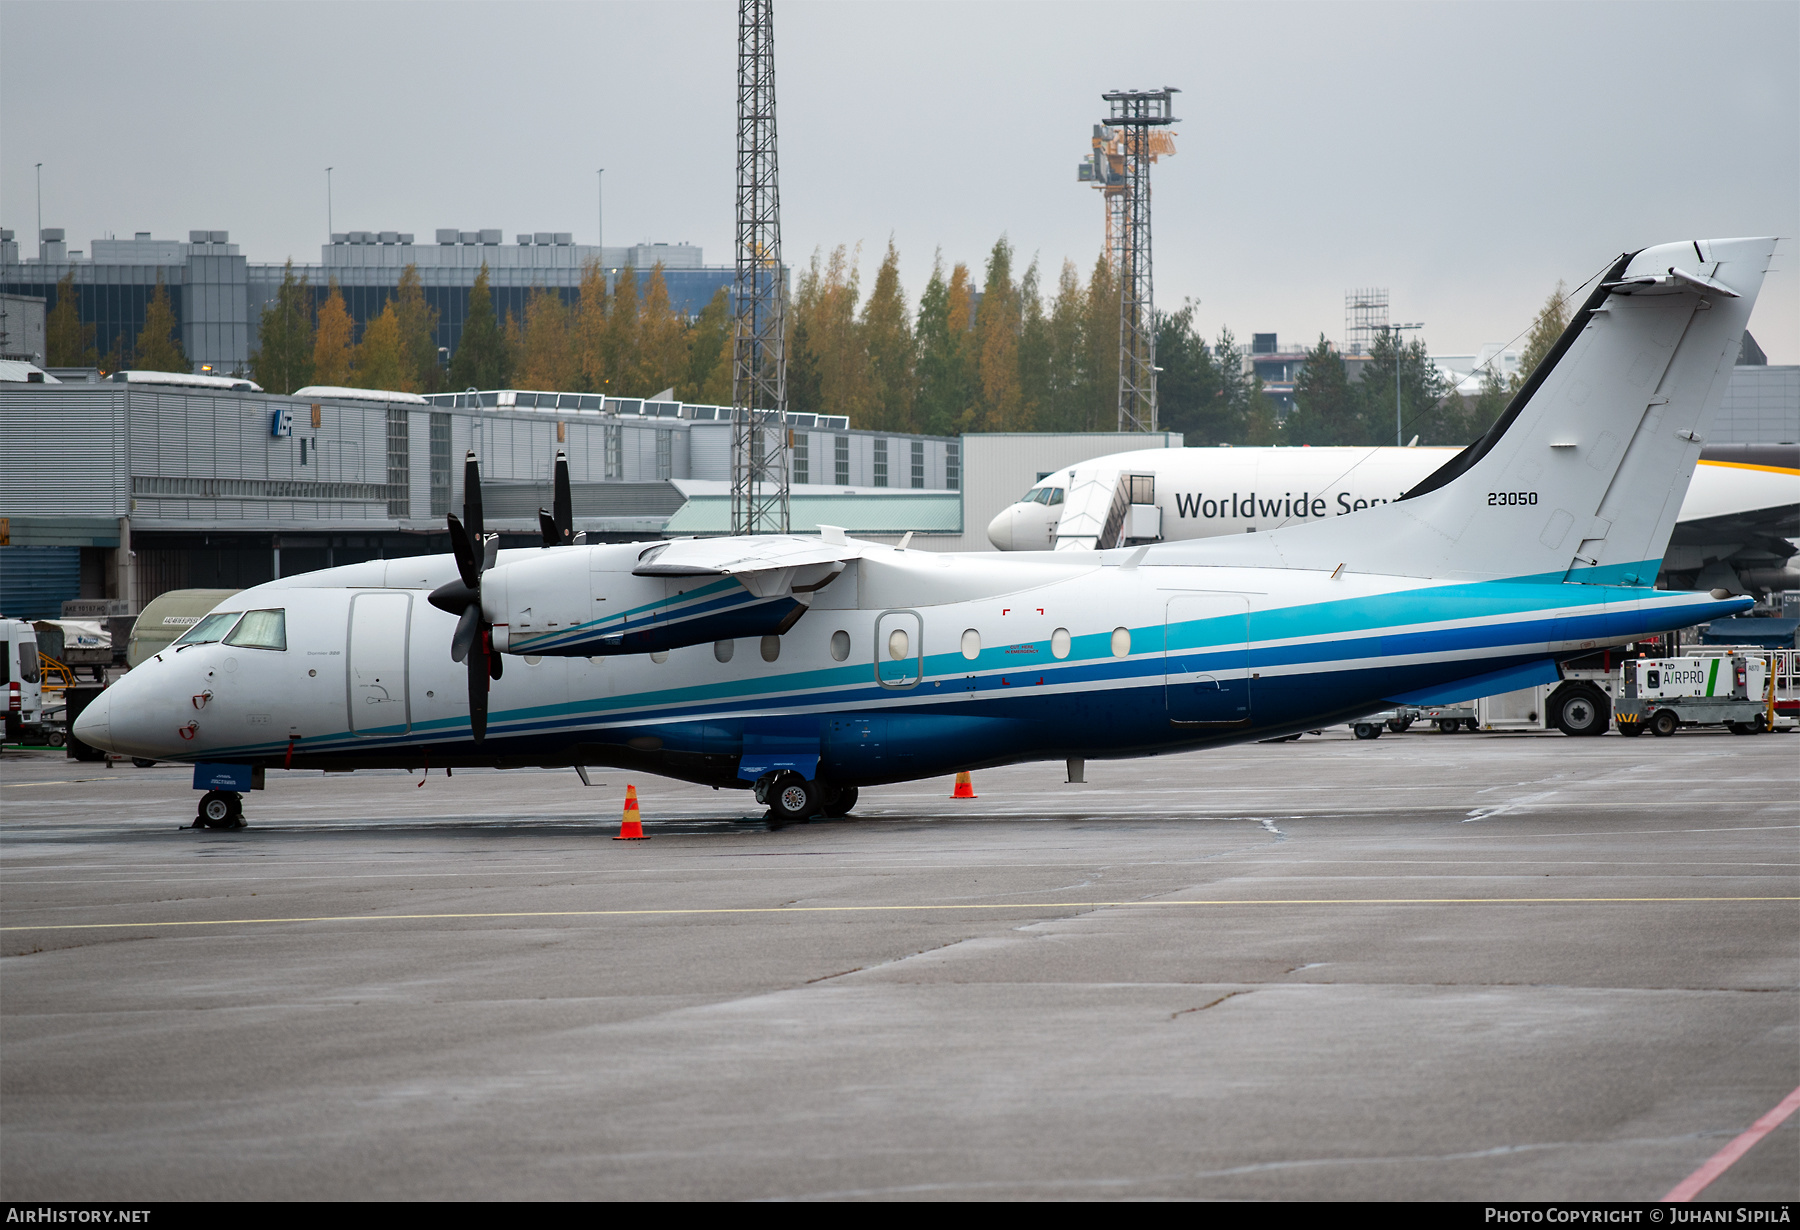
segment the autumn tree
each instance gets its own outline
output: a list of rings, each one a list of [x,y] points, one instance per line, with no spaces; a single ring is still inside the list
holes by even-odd
[[[908,304],[899,278],[899,256],[891,236],[870,295],[863,308],[861,330],[868,363],[869,427],[912,432],[915,371],[914,339],[910,325]]]
[[[1565,283],[1559,279],[1556,287],[1536,316],[1520,358],[1518,372],[1512,377],[1511,386],[1514,393],[1528,380],[1554,347],[1569,324],[1568,295]]]
[[[1096,262],[1086,289],[1084,308],[1083,356],[1079,419],[1075,431],[1110,431],[1116,429],[1118,403],[1120,290],[1110,264],[1103,254]]]
[[[445,374],[439,359],[437,336],[439,313],[426,302],[417,265],[409,264],[403,271],[393,303],[397,318],[402,359],[402,383],[391,387],[415,393],[431,393],[441,391]]]
[[[1012,249],[1003,235],[990,251],[974,327],[973,356],[975,398],[958,425],[964,430],[1017,431],[1023,426],[1023,399],[1020,381],[1018,342],[1020,326],[1020,306],[1017,286],[1011,281]]]
[[[488,269],[484,261],[471,289],[468,309],[459,342],[452,360],[449,383],[452,388],[501,389],[511,384],[511,352],[493,308]]]
[[[811,363],[818,376],[819,413],[848,415],[858,425],[870,424],[872,396],[868,358],[857,314],[861,286],[855,257],[846,246],[839,245],[821,265],[820,253],[815,251],[808,269],[801,276],[792,306],[796,327],[805,326],[796,335],[795,348],[802,361]]]
[[[573,388],[579,367],[571,342],[567,310],[561,295],[556,291],[541,287],[534,289],[526,307],[521,355],[516,380],[525,389],[560,391]]]
[[[145,322],[136,339],[133,366],[140,370],[188,373],[193,369],[176,334],[177,323],[163,279],[159,272],[152,298],[147,308]]]
[[[659,262],[652,269],[646,281],[639,310],[637,351],[634,376],[635,390],[631,395],[650,397],[681,384],[686,376],[688,331],[686,323],[675,311],[670,300],[662,266]]]
[[[640,396],[641,392],[635,390],[640,307],[636,270],[629,265],[621,270],[613,287],[607,312],[602,351],[605,373],[603,387],[595,390],[616,397]]]
[[[331,387],[351,386],[354,357],[353,341],[354,322],[347,310],[340,288],[334,279],[329,282],[329,291],[326,299],[319,309],[313,349],[313,375],[311,383]]]
[[[577,390],[585,392],[606,392],[607,364],[606,358],[608,295],[605,272],[597,259],[590,259],[583,268],[578,301],[571,329],[571,345],[574,356]]]
[[[366,325],[361,342],[354,348],[354,366],[347,381],[337,383],[353,383],[355,387],[392,391],[412,391],[403,388],[408,382],[402,333],[396,302],[390,299],[379,316]]]
[[[730,295],[726,288],[720,287],[696,319],[690,333],[685,379],[677,385],[678,398],[700,404],[729,405],[732,397],[732,377],[734,326]]]
[[[264,304],[260,316],[257,348],[249,357],[254,380],[270,392],[288,393],[312,383],[314,343],[310,286],[304,274],[296,278],[290,258],[274,300]]]
[[[1045,429],[1044,416],[1049,390],[1049,324],[1044,310],[1038,262],[1035,257],[1019,284],[1020,321],[1018,351],[1018,364],[1022,403],[1020,420],[1023,430],[1041,430]]]
[[[56,283],[55,305],[46,318],[46,352],[42,360],[46,367],[90,367],[98,365],[99,359],[94,340],[97,327],[93,324],[83,324],[80,320],[74,270],[72,270]]]
[[[1040,427],[1047,430],[1076,431],[1086,416],[1081,401],[1085,377],[1085,323],[1084,294],[1074,262],[1065,260],[1060,271],[1056,293],[1045,326],[1045,365],[1038,417]]]

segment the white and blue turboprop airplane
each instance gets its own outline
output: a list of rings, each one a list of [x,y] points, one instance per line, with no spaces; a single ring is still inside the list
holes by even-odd
[[[376,561],[286,578],[241,592],[96,699],[74,726],[88,744],[133,756],[196,762],[202,824],[241,824],[241,792],[268,769],[612,765],[718,786],[753,787],[775,822],[848,813],[860,787],[1026,760],[1141,756],[1279,736],[1405,702],[1496,692],[1554,678],[1558,659],[1747,609],[1749,599],[1651,588],[1775,243],[1758,238],[1672,243],[1621,256],[1493,428],[1396,501],[1343,517],[1245,535],[1105,551],[936,554],[860,542],[835,532],[587,546],[573,542],[564,479],[540,549],[499,551],[482,532],[479,477],[469,456],[464,523],[449,519],[455,556]]]

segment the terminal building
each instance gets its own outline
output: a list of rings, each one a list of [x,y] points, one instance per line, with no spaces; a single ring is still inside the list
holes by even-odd
[[[575,244],[569,232],[518,233],[507,243],[498,229],[441,229],[423,243],[413,233],[356,231],[332,234],[317,264],[294,264],[294,276],[306,278],[317,307],[335,281],[359,330],[380,313],[409,265],[417,268],[427,304],[438,312],[437,344],[445,355],[452,354],[459,342],[473,283],[485,265],[496,316],[520,319],[535,288],[554,290],[573,305],[586,266],[598,260],[612,288],[627,267],[644,276],[659,265],[675,312],[696,316],[722,287],[729,292],[735,273],[733,266],[706,266],[699,246],[659,243],[617,247]],[[286,273],[285,263],[252,263],[223,230],[190,230],[187,240],[159,239],[144,231],[129,239],[94,239],[86,250],[68,248],[63,228],[43,229],[36,256],[23,255],[12,230],[0,231],[0,295],[35,299],[54,306],[58,282],[73,273],[80,322],[95,326],[95,344],[100,356],[129,356],[158,283],[164,287],[177,321],[176,335],[196,372],[247,373],[264,305],[274,300]]]

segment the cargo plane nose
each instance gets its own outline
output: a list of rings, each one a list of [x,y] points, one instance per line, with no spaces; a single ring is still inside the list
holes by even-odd
[[[91,700],[76,719],[71,729],[74,736],[90,746],[106,751],[115,751],[111,743],[111,689],[109,688]]]
[[[1052,508],[1035,500],[1028,499],[1009,506],[990,521],[987,532],[990,543],[1000,551],[1029,550],[1048,550],[1053,546],[1052,535],[1060,516],[1061,506]]]

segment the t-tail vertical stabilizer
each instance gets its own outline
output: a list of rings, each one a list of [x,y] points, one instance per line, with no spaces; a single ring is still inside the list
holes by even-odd
[[[1219,563],[1247,562],[1459,580],[1532,577],[1614,585],[1652,585],[1712,420],[1722,402],[1738,347],[1774,250],[1773,237],[1667,243],[1620,257],[1583,304],[1558,342],[1490,431],[1396,502],[1324,522],[1173,550]]]

